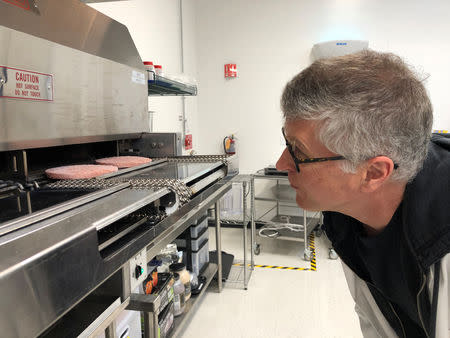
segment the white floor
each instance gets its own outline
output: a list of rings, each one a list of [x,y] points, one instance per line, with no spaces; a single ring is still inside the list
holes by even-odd
[[[328,243],[323,236],[315,239],[317,267],[317,271],[302,271],[255,268],[250,280],[248,290],[227,285],[220,294],[214,291],[214,287],[210,287],[202,302],[184,332],[182,338],[206,337],[362,337],[357,317],[354,311],[354,303],[347,288],[340,261],[328,259]],[[309,263],[303,260],[303,243],[268,239],[258,237],[258,241],[261,245],[261,254],[255,257],[256,264],[309,268]],[[243,259],[242,229],[222,228],[222,250],[235,255],[236,259]],[[210,228],[210,251],[215,248],[214,230]]]

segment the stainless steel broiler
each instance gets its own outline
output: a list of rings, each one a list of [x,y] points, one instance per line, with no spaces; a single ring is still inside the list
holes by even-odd
[[[220,156],[183,157],[177,152],[162,151],[162,149],[180,149],[172,143],[178,137],[149,133],[147,76],[138,53],[126,27],[76,0],[32,0],[8,1],[0,0],[0,140],[0,300],[0,329],[10,337],[23,337],[91,334],[100,328],[99,315],[109,318],[128,305],[131,293],[143,279],[134,272],[137,267],[145,268],[147,262],[212,206],[218,206],[217,200],[231,188],[226,178],[231,158]],[[154,156],[153,150],[158,150],[160,158],[139,167],[120,170],[116,173],[86,180],[64,181],[49,180],[44,174],[45,169],[61,165],[94,163],[96,158],[123,155]],[[220,227],[216,227],[217,247],[220,252]],[[221,281],[221,263],[219,258],[217,270]],[[216,221],[219,225],[218,213],[216,208]]]

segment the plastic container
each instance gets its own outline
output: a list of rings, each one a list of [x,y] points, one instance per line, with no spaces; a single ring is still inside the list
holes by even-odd
[[[180,239],[180,238],[175,240],[175,243],[179,249],[189,249],[188,245],[190,240],[190,249],[194,251],[198,251],[203,243],[209,239],[209,232],[208,228],[204,228],[197,238],[185,239]]]
[[[177,245],[172,243],[173,244],[169,244],[163,249],[161,251],[156,257],[156,260],[161,262],[158,267],[157,269],[158,273],[168,272],[169,271],[169,267],[170,265],[179,261],[179,257],[177,247]]]
[[[209,263],[209,241],[202,244],[200,249],[197,251],[187,251],[187,250],[183,252],[183,262],[188,266],[189,270],[194,272],[198,277],[203,270],[206,264]]]
[[[192,225],[191,226],[189,229],[192,238],[198,238],[199,236],[202,232],[203,230],[208,228],[208,220],[207,215],[204,215]]]
[[[148,74],[148,79],[150,80],[154,80],[155,69],[153,63],[154,62],[149,61],[145,61],[143,62]]]
[[[162,68],[162,66],[160,65],[154,65],[156,75],[161,76],[165,75],[164,74]]]
[[[198,287],[199,283],[197,275],[195,272],[191,272],[190,276],[191,276],[190,280],[191,286],[191,292],[194,288],[195,289]]]
[[[174,273],[178,273],[181,281],[184,285],[185,289],[185,299],[186,303],[190,298],[191,296],[190,275],[188,271],[187,272],[186,265],[183,263],[175,263],[169,266],[170,270],[170,271]]]
[[[174,279],[175,281],[173,286],[174,296],[173,300],[174,308],[174,316],[176,317],[180,315],[184,312],[185,306],[185,288],[183,283],[181,282],[180,277],[178,273],[174,273]]]

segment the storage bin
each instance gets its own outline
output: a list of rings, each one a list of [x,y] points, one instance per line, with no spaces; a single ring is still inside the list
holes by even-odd
[[[198,251],[183,251],[183,261],[186,265],[189,270],[197,274],[197,276],[201,274],[206,265],[209,261],[209,240],[203,243]]]
[[[151,294],[154,298],[148,301],[153,303],[153,311],[159,314],[173,299],[174,297],[173,287],[174,281],[172,273],[158,273],[158,283],[153,289]],[[148,277],[143,283],[142,288],[144,288],[146,284],[150,279]],[[145,293],[143,291],[138,293]]]
[[[209,239],[209,229],[205,228],[199,235],[197,238],[192,237],[189,241],[189,239],[179,238],[174,241],[174,242],[177,246],[178,249],[183,249],[185,250],[190,249],[189,248],[188,244],[190,240],[190,248],[193,251],[198,251],[203,243]]]
[[[190,232],[192,238],[198,238],[200,234],[205,230],[203,229],[208,229],[208,219],[206,214],[199,219],[189,228]]]

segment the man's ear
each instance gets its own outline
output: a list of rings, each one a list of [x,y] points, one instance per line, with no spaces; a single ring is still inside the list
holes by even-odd
[[[391,175],[394,169],[394,165],[393,161],[389,158],[385,156],[377,156],[367,161],[364,167],[363,178],[361,187],[361,191],[366,192],[371,192],[376,190],[384,184]]]

